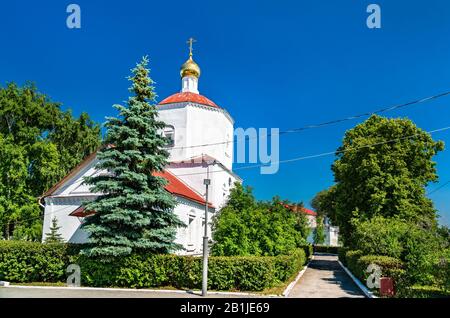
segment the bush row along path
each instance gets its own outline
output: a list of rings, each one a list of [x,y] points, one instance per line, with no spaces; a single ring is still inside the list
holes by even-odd
[[[329,254],[315,254],[314,259],[310,263],[304,274],[299,280],[291,291],[288,297],[295,298],[363,298],[364,295],[352,280],[341,267],[337,260],[337,256]],[[140,291],[127,289],[121,290],[101,290],[58,288],[29,287],[25,288],[15,287],[4,287],[0,289],[0,298],[32,298],[36,297],[43,298],[102,298],[106,297],[111,298],[120,298],[124,297],[129,298],[180,298],[201,297],[197,291],[196,293],[169,291],[142,290]],[[207,297],[235,297],[239,298],[256,297],[264,297],[264,295],[248,295],[236,293],[222,294],[210,293]]]
[[[342,268],[339,264],[337,256],[329,254],[316,254],[303,275],[290,292],[288,297],[295,298],[365,298],[364,294]]]

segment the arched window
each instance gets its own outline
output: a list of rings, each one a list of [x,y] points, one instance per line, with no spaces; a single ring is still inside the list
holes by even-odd
[[[163,136],[167,138],[169,141],[167,145],[167,147],[173,147],[175,144],[175,130],[174,126],[169,125],[165,127],[163,131]]]

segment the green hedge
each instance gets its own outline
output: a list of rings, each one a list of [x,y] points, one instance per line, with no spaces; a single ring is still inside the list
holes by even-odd
[[[301,246],[299,248],[303,249],[305,253],[307,259],[310,259],[314,252],[313,246],[312,244],[309,244]]]
[[[0,280],[15,282],[56,282],[64,280],[65,275],[65,269],[68,263],[67,246],[63,244],[44,244],[31,242],[9,241],[0,241]]]
[[[327,253],[334,254],[338,254],[339,250],[340,247],[336,246],[317,245],[314,245],[313,250],[314,248],[314,252],[321,253]]]
[[[368,255],[364,256],[362,252],[358,250],[349,250],[342,248],[339,252],[339,258],[342,263],[364,284],[370,274],[365,271],[370,264],[376,264],[381,267],[383,277],[391,277],[394,279],[396,292],[396,297],[419,298],[435,298],[450,297],[450,292],[441,290],[437,287],[427,286],[408,286],[408,281],[406,278],[405,264],[396,258],[385,256]],[[376,295],[379,291],[375,291]]]
[[[348,248],[344,247],[340,247],[340,249],[338,251],[338,258],[344,266],[347,266],[346,258],[346,254],[348,250]]]
[[[408,287],[404,290],[402,292],[402,296],[404,297],[415,298],[450,298],[450,291],[445,291],[437,287],[429,286],[411,286],[413,287]]]
[[[76,255],[80,247],[62,244],[45,244],[25,242],[3,241],[0,245],[0,280],[22,283],[29,282],[64,282],[66,278],[65,270],[70,262],[81,266],[82,286],[144,288],[170,286],[181,288],[197,289],[201,287],[202,265],[202,259],[197,257],[169,255],[134,255],[118,259],[113,263],[105,264]],[[209,257],[209,267],[208,284],[210,289],[223,290],[258,291],[275,286],[287,280],[301,270],[307,259],[304,249],[298,249],[291,255],[286,255],[271,257],[252,256],[248,257]]]
[[[375,264],[381,267],[382,274],[383,277],[393,277],[396,281],[401,278],[404,271],[404,264],[398,259],[386,256],[368,255],[364,256],[361,251],[357,250],[350,250],[343,252],[345,253],[345,261],[344,265],[359,279],[364,283],[370,274],[371,273],[366,272],[367,267],[371,264]],[[340,260],[344,256],[340,253]]]
[[[201,288],[202,266],[202,259],[197,257],[168,255],[133,255],[119,260],[111,264],[103,264],[83,257],[79,258],[77,262],[82,269],[82,284],[86,286],[107,287],[120,287],[143,288],[170,286],[180,288],[197,289]],[[306,262],[304,250],[300,249],[288,256],[264,257],[209,257],[209,264],[208,287],[215,290],[226,290],[259,291],[276,285],[287,280],[299,271]]]

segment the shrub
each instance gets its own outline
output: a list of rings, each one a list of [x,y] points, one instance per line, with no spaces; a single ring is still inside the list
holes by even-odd
[[[82,269],[82,283],[87,286],[106,287],[122,287],[143,288],[169,286],[192,289],[201,288],[202,266],[202,259],[197,257],[168,255],[132,255],[111,264],[100,263],[84,257],[78,258],[78,263]],[[209,264],[208,284],[209,288],[217,290],[259,291],[285,281],[298,272],[306,262],[305,252],[300,248],[291,255],[284,255],[273,257],[246,256],[232,257],[209,257]]]
[[[340,247],[338,251],[338,258],[345,267],[347,265],[346,258],[346,253],[348,252],[348,248],[344,247]]]
[[[381,267],[381,271],[382,277],[389,277],[393,278],[398,288],[404,284],[403,281],[404,274],[405,272],[403,268],[404,264],[398,259],[386,256],[381,256],[370,255],[366,256],[363,256],[358,259],[356,263],[356,270],[358,276],[364,283],[370,274],[366,270],[370,264],[375,264]]]
[[[435,285],[445,291],[450,293],[450,248],[447,248],[437,260],[434,264],[433,269],[433,276]]]
[[[304,250],[306,258],[308,259],[313,255],[314,251],[313,246],[310,244],[305,244],[307,245],[303,245],[299,246],[299,248]]]
[[[431,298],[440,297],[450,297],[450,292],[449,283],[450,277],[449,272],[450,268],[449,263],[449,259],[439,259],[439,263],[434,263],[433,281],[434,285],[411,285],[411,274],[408,273],[408,265],[398,259],[386,256],[381,256],[371,255],[363,256],[362,251],[356,250],[348,250],[342,247],[339,251],[339,258],[344,265],[364,284],[370,274],[365,271],[370,264],[376,264],[381,267],[382,277],[391,277],[394,279],[396,291],[396,297]]]
[[[381,273],[382,277],[390,277],[394,279],[396,289],[398,294],[403,294],[403,292],[408,285],[405,279],[405,264],[398,259],[386,256],[368,255],[364,257],[362,251],[356,250],[349,250],[341,249],[339,255],[340,261],[344,260],[343,264],[364,284],[371,273],[365,272],[370,264],[377,264],[381,269]]]
[[[337,246],[316,245],[314,245],[314,252],[323,253],[338,254],[339,250],[339,247]]]
[[[401,292],[400,296],[404,297],[413,298],[450,298],[450,291],[445,291],[437,287],[431,286],[416,286],[418,285],[414,286],[408,287],[401,291]]]
[[[287,202],[283,202],[276,198],[269,202],[256,201],[249,187],[245,188],[238,182],[230,193],[227,203],[213,218],[213,244],[211,248],[212,255],[217,256],[270,256],[287,255],[293,252],[298,247],[307,243],[306,239],[310,231],[307,218],[304,213],[292,211]]]
[[[358,250],[354,251],[347,251],[345,254],[345,258],[346,260],[344,265],[359,279],[364,283],[370,274],[371,273],[366,272],[367,267],[371,264],[375,264],[381,267],[382,275],[384,277],[393,277],[395,280],[402,279],[404,272],[404,264],[398,259],[386,256],[379,256],[371,255],[363,256],[362,252]]]
[[[403,221],[393,218],[389,219],[381,217],[375,217],[368,221],[356,222],[354,231],[352,234],[351,247],[362,251],[366,255],[381,255],[399,258],[402,256],[404,249],[402,241],[411,226]]]
[[[0,280],[19,282],[52,282],[64,280],[66,267],[68,262],[68,258],[66,252],[66,245],[62,244],[43,244],[35,242],[15,241],[0,241]]]
[[[197,257],[172,255],[138,254],[117,258],[114,262],[108,263],[97,261],[77,254],[83,246],[64,244],[47,244],[11,241],[2,241],[0,245],[0,280],[22,283],[39,282],[64,282],[66,278],[65,270],[69,264],[75,263],[81,266],[82,286],[143,288],[172,286],[178,288],[196,289],[201,287],[202,271],[202,259]],[[209,266],[208,284],[210,289],[221,290],[258,291],[274,286],[287,280],[297,273],[307,261],[305,249],[298,249],[289,255],[267,256],[209,257]]]
[[[309,257],[306,256],[305,250],[301,249],[297,249],[292,255],[286,256],[287,255],[275,257],[275,272],[276,278],[278,282],[283,282],[285,281],[294,275],[296,275],[299,271],[306,263]],[[312,249],[311,245],[309,245],[309,251],[313,250]]]
[[[433,231],[428,231],[417,229],[411,229],[405,237],[404,243],[405,249],[403,259],[406,264],[407,278],[409,285],[434,285],[439,284],[439,282],[446,284],[439,277],[441,271],[449,273],[448,267],[444,266],[440,266],[441,260],[450,260],[450,256],[449,249],[444,249],[441,245],[438,238],[434,235]]]
[[[442,235],[438,231],[433,228],[426,230],[412,223],[393,218],[375,217],[367,221],[355,221],[355,230],[352,236],[352,246],[356,249],[361,251],[365,255],[380,255],[393,257],[401,260],[404,264],[405,274],[403,278],[405,285],[411,286],[416,285],[431,285],[449,289],[450,288],[448,263],[450,259],[450,253]]]
[[[353,274],[359,278],[359,272],[357,262],[359,258],[363,255],[361,251],[355,250],[356,251],[350,250],[346,252],[345,257],[345,264]]]

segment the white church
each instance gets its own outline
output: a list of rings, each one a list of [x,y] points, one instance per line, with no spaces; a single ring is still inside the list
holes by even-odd
[[[211,237],[211,220],[213,215],[224,205],[234,183],[243,181],[232,171],[233,157],[233,148],[234,120],[227,111],[199,93],[198,83],[201,73],[200,68],[192,58],[192,43],[188,60],[181,66],[181,91],[162,100],[158,105],[160,119],[167,124],[163,133],[173,142],[167,147],[170,154],[169,163],[164,172],[159,175],[169,180],[166,189],[175,197],[177,204],[174,211],[187,226],[178,230],[176,242],[183,246],[185,250],[178,253],[192,255],[202,254],[202,239],[204,232],[204,217],[206,205],[208,206],[208,236]],[[82,203],[94,199],[101,194],[91,192],[88,186],[84,184],[84,177],[104,173],[96,170],[97,156],[94,152],[82,162],[65,177],[45,193],[41,199],[45,206],[42,241],[50,230],[53,218],[56,218],[60,227],[59,232],[65,241],[73,243],[85,243],[88,238],[87,233],[80,229],[85,217],[89,217],[89,212],[83,210]],[[208,204],[206,204],[204,178],[210,178]]]
[[[182,253],[194,255],[202,253],[202,238],[204,234],[204,219],[206,203],[204,179],[208,177],[211,181],[208,193],[208,221],[224,204],[234,183],[243,181],[232,171],[234,120],[227,111],[199,93],[198,83],[201,73],[200,68],[193,59],[191,49],[189,59],[181,66],[181,91],[166,98],[158,104],[159,118],[167,124],[163,133],[172,141],[168,148],[170,154],[169,164],[163,173],[157,174],[169,180],[166,189],[176,198],[177,204],[174,211],[187,227],[178,230],[176,241],[184,247]],[[98,160],[94,152],[82,162],[58,183],[46,192],[41,199],[45,206],[42,241],[50,230],[52,219],[56,218],[60,227],[59,232],[65,241],[73,243],[82,243],[87,241],[87,233],[80,229],[83,219],[90,215],[82,208],[82,203],[96,198],[100,194],[91,192],[88,186],[84,184],[84,177],[103,173],[94,169]],[[210,222],[208,222],[209,233],[210,238]]]

